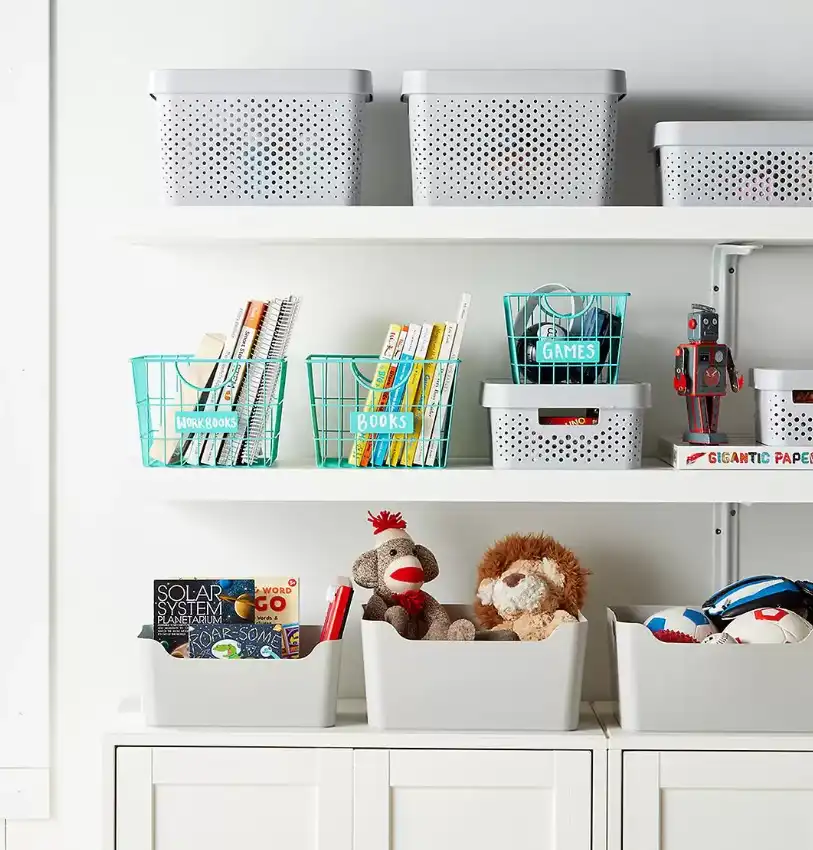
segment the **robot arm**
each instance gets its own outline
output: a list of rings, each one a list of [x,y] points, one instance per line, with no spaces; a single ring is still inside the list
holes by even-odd
[[[691,389],[687,373],[688,365],[688,353],[685,348],[680,346],[675,349],[674,382],[674,387],[678,395],[684,396],[688,394]]]
[[[727,349],[726,368],[732,391],[736,393],[744,386],[744,379],[737,371],[730,349]]]

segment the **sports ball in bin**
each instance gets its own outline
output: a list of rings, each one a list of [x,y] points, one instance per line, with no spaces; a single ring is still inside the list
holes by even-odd
[[[780,608],[762,608],[739,615],[723,631],[744,643],[781,644],[801,643],[813,630],[813,626],[800,616],[786,609]]]
[[[717,631],[702,609],[678,606],[665,609],[650,616],[643,624],[654,634],[664,631],[676,632],[688,636],[698,643]]]

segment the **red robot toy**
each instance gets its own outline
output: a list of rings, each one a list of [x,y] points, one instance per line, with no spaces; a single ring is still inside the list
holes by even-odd
[[[686,398],[688,418],[688,429],[684,434],[684,442],[702,445],[727,444],[727,435],[718,431],[720,399],[726,395],[728,381],[733,392],[737,392],[743,387],[743,379],[737,372],[731,352],[727,345],[719,342],[719,316],[713,308],[700,304],[693,304],[688,317],[688,343],[679,345],[675,350],[674,386],[677,393]]]

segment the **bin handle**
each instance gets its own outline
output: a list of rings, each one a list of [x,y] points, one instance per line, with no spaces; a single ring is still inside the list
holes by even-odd
[[[389,387],[376,387],[372,384],[361,374],[355,361],[350,364],[352,373],[356,381],[363,387],[374,392],[391,392],[398,389],[407,383],[412,373],[412,369],[406,370],[403,378],[395,382]]]
[[[182,383],[199,392],[213,392],[232,384],[237,371],[240,365],[239,363],[233,364],[233,371],[224,382],[218,385],[209,387],[199,387],[187,379],[180,370],[179,362],[176,360],[175,367],[178,377]]]

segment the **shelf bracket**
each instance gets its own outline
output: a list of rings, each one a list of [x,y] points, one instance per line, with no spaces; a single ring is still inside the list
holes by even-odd
[[[713,593],[739,579],[739,515],[741,506],[736,503],[714,503],[713,508],[713,553],[712,557],[713,571]]]
[[[737,352],[738,296],[737,278],[739,258],[763,247],[758,244],[718,244],[713,247],[711,282],[711,304],[718,313],[720,321],[720,342],[726,343],[735,357]]]

